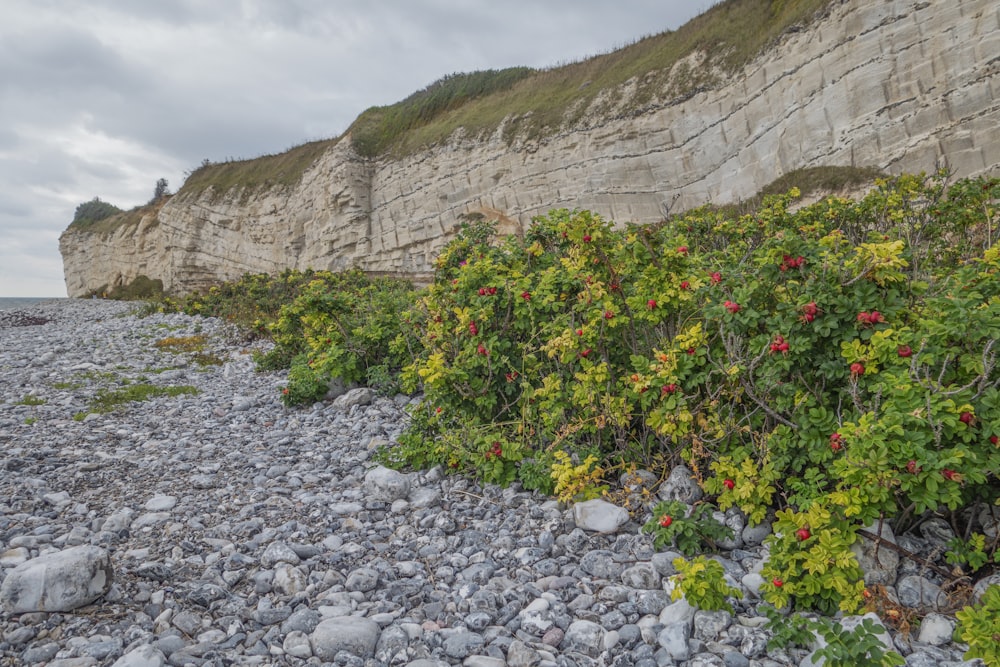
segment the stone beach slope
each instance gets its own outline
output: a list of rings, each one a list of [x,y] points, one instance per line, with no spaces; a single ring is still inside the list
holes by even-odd
[[[727,515],[738,536],[718,558],[744,599],[734,601],[736,613],[700,611],[670,597],[673,553],[657,553],[638,525],[647,519],[599,501],[567,508],[534,493],[486,486],[436,470],[404,474],[377,467],[370,459],[377,446],[394,441],[405,425],[407,397],[383,398],[361,388],[307,409],[289,410],[278,401],[284,374],[255,372],[248,344],[221,321],[173,314],[138,317],[129,303],[69,300],[0,314],[0,665],[155,667],[163,665],[382,665],[495,667],[721,665],[729,667],[813,664],[806,649],[767,649],[769,631],[757,610],[764,529],[743,529],[741,516]],[[950,641],[954,620],[933,612],[910,634],[887,630],[883,637],[914,666],[962,664],[963,647]],[[868,576],[886,583],[902,602],[932,610],[946,602],[933,575],[907,559],[897,562],[881,551],[882,564],[867,563]],[[185,389],[103,413],[95,405],[111,391],[144,384]],[[948,526],[931,522],[921,534],[896,538],[909,551],[927,555],[949,538]],[[658,490],[659,496],[691,500],[698,492],[681,467]],[[201,357],[157,348],[156,341],[198,335],[208,339]]]

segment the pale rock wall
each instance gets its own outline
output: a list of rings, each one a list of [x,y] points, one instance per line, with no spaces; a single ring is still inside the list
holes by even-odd
[[[745,199],[782,174],[798,168],[822,165],[876,166],[892,173],[930,171],[947,166],[961,177],[997,173],[1000,162],[1000,5],[994,0],[847,0],[833,4],[828,17],[804,30],[788,34],[779,45],[727,83],[680,101],[660,102],[638,117],[614,119],[535,142],[505,143],[498,132],[485,142],[458,141],[399,160],[364,161],[353,154],[346,139],[327,152],[294,189],[269,191],[242,198],[242,192],[186,196],[183,190],[162,208],[157,219],[102,239],[70,228],[61,239],[69,295],[75,296],[101,285],[130,280],[140,274],[162,279],[169,290],[187,291],[248,272],[276,272],[286,268],[343,268],[356,265],[368,271],[427,278],[433,259],[467,213],[481,213],[501,220],[501,231],[520,232],[533,216],[557,207],[586,208],[617,221],[644,223],[661,220],[665,210],[680,211],[711,201],[718,203]]]

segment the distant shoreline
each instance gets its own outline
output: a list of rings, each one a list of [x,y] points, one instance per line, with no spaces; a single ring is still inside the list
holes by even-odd
[[[44,302],[57,301],[65,301],[70,300],[66,297],[0,297],[0,311],[5,310],[14,310],[34,306]]]

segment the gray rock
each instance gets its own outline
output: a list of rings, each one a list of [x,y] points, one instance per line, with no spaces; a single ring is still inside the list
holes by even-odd
[[[900,604],[911,608],[924,610],[928,609],[936,610],[947,603],[947,597],[935,583],[919,575],[911,575],[900,578],[896,585],[896,592]]]
[[[406,498],[410,492],[411,485],[409,476],[399,472],[382,466],[378,466],[368,471],[364,479],[363,490],[370,499],[388,502]]]
[[[52,612],[73,610],[93,602],[109,591],[113,582],[114,576],[108,552],[98,547],[78,546],[58,552],[47,554],[24,562],[9,572],[0,587],[0,603],[5,611],[14,614],[41,611]]]
[[[563,650],[576,651],[594,657],[600,654],[604,647],[605,630],[599,624],[585,620],[576,620],[570,624],[565,633],[562,644]]]
[[[696,608],[689,604],[685,598],[682,597],[664,608],[659,616],[659,622],[664,625],[670,625],[680,623],[684,623],[690,625],[693,621],[696,612]]]
[[[585,554],[580,560],[580,566],[583,571],[592,576],[599,579],[614,580],[619,578],[624,568],[621,563],[616,562],[613,552],[606,550],[591,550]]]
[[[772,532],[772,524],[766,520],[760,524],[754,525],[748,525],[744,527],[741,534],[744,546],[749,547],[753,547],[761,545],[764,541]]]
[[[732,623],[732,615],[726,611],[709,611],[697,610],[693,619],[693,624],[694,630],[693,634],[694,638],[704,641],[716,641],[720,636]]]
[[[325,661],[332,661],[338,651],[344,651],[363,658],[369,658],[374,656],[375,649],[381,630],[377,623],[369,619],[355,616],[331,617],[319,623],[309,637],[313,655]]]
[[[313,652],[310,640],[306,633],[299,631],[292,631],[286,635],[282,643],[282,650],[287,654],[300,659],[307,659],[312,657]]]
[[[864,574],[864,580],[866,585],[880,584],[891,585],[895,583],[899,564],[899,555],[890,548],[877,546],[875,541],[859,535],[858,541],[851,545],[851,550],[855,555]],[[890,526],[886,522],[882,522],[880,535],[882,540],[895,544],[896,540]],[[879,525],[877,521],[864,529],[871,534],[878,535]]]
[[[267,546],[261,558],[261,565],[266,568],[272,568],[279,563],[287,563],[293,565],[299,564],[301,560],[294,550],[289,546],[282,542],[273,542]]]
[[[506,656],[508,667],[535,667],[541,662],[542,658],[540,653],[519,640],[514,639],[508,647]]]
[[[374,590],[378,585],[379,579],[379,575],[377,571],[371,568],[359,568],[349,573],[345,583],[345,587],[348,591],[367,592]]]
[[[629,515],[626,509],[600,499],[595,499],[577,503],[573,507],[573,515],[576,525],[585,530],[604,533],[613,533],[629,521]]]
[[[347,411],[356,406],[363,406],[370,405],[374,397],[374,393],[371,389],[365,388],[356,388],[348,391],[342,395],[338,396],[333,402],[333,407],[339,410]]]
[[[451,658],[462,659],[467,657],[475,652],[480,650],[485,644],[484,638],[480,634],[464,631],[460,631],[446,638],[442,644],[445,654]]]
[[[677,500],[692,505],[703,497],[703,492],[694,477],[692,472],[686,465],[678,465],[672,469],[668,477],[661,485],[658,491],[659,498],[665,501]]]
[[[144,644],[128,652],[113,663],[112,667],[161,667],[166,663],[166,658],[160,650],[148,644]]]
[[[637,563],[637,564],[624,570],[621,576],[621,580],[625,585],[635,589],[646,590],[656,590],[661,588],[661,576],[651,563]]]
[[[663,590],[643,590],[636,593],[635,600],[636,611],[641,615],[654,615],[658,616],[666,606],[672,603],[670,594]]]
[[[669,657],[675,661],[685,661],[690,658],[691,652],[689,644],[690,632],[690,623],[671,623],[663,628],[657,635],[657,642],[665,651]]]

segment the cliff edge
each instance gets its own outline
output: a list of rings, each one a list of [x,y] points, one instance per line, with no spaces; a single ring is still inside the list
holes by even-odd
[[[520,232],[536,214],[561,207],[590,209],[618,222],[647,223],[662,220],[666,211],[743,200],[792,170],[824,165],[874,167],[890,173],[932,171],[945,166],[961,177],[998,173],[1000,158],[1000,6],[993,0],[957,0],[948,4],[913,0],[836,0],[821,19],[784,34],[776,45],[734,74],[715,77],[713,84],[673,98],[671,80],[699,64],[697,51],[669,71],[661,90],[637,112],[615,113],[636,95],[634,80],[601,94],[570,129],[536,137],[507,133],[503,125],[488,135],[467,139],[459,129],[445,142],[404,155],[365,157],[356,151],[349,136],[308,146],[309,165],[294,182],[260,186],[184,187],[161,206],[128,216],[115,225],[68,228],[60,238],[68,295],[79,296],[146,276],[162,280],[167,292],[184,293],[251,272],[275,273],[287,268],[343,269],[356,266],[366,271],[424,279],[431,275],[433,259],[465,217],[476,214],[499,220],[501,232]]]

